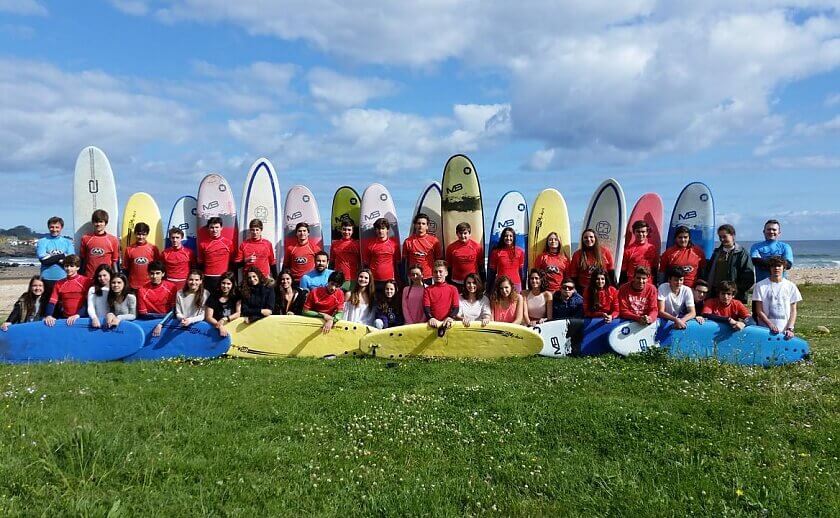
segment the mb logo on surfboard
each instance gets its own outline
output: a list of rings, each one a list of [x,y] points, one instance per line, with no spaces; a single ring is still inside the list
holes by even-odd
[[[697,212],[693,210],[683,213],[678,214],[678,219],[680,220],[684,220],[693,219],[697,217]]]
[[[374,211],[369,214],[365,214],[364,216],[364,220],[367,221],[374,220],[379,218],[381,213],[377,210],[378,211]]]
[[[301,211],[297,211],[287,216],[286,217],[287,221],[293,221],[302,217],[302,213]]]
[[[463,184],[459,183],[454,185],[450,188],[448,186],[446,190],[448,194],[450,194],[455,193],[460,191],[463,190]]]

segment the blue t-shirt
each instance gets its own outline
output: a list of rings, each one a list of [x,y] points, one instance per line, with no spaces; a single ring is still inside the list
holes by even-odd
[[[766,240],[752,245],[750,252],[750,258],[756,258],[767,259],[773,256],[780,256],[793,266],[793,255],[792,248],[786,243],[779,241],[774,241]],[[769,277],[769,270],[756,264],[755,269],[756,283]]]
[[[61,254],[68,255],[75,253],[73,243],[67,238],[60,236],[55,237],[47,236],[38,240],[36,246],[36,254],[39,260],[45,260],[52,256]],[[45,280],[54,281],[60,280],[66,277],[65,271],[61,264],[56,263],[48,267],[41,266],[41,275]]]
[[[302,276],[300,282],[300,288],[306,290],[310,291],[314,288],[326,286],[327,285],[329,276],[334,272],[328,268],[319,274],[316,269],[311,271]]]

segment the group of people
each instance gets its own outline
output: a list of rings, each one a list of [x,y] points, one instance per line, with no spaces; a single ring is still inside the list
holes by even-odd
[[[105,231],[109,215],[100,209],[92,214],[93,233],[82,237],[78,256],[71,241],[61,236],[64,223],[58,216],[48,219],[49,235],[36,244],[42,274],[31,278],[27,292],[20,297],[2,330],[15,323],[42,320],[50,327],[61,317],[71,326],[79,317],[90,316],[92,326],[118,326],[123,319],[160,319],[155,335],[171,317],[184,327],[204,319],[225,335],[225,324],[242,316],[249,324],[272,314],[320,317],[326,334],[341,319],[381,328],[424,322],[442,335],[455,321],[486,326],[491,320],[531,326],[553,319],[581,318],[626,319],[648,324],[662,317],[681,329],[689,319],[716,319],[741,329],[749,319],[792,338],[800,292],[783,274],[794,263],[790,246],[778,240],[781,225],[772,219],[764,226],[765,242],[755,244],[749,254],[735,242],[735,228],[722,224],[718,230],[720,245],[708,260],[700,248],[692,244],[688,227],[677,228],[675,244],[658,256],[658,246],[648,241],[649,226],[643,220],[632,223],[634,241],[625,247],[620,287],[614,287],[614,259],[591,228],[582,233],[580,247],[569,259],[558,234],[551,232],[532,269],[525,271],[525,250],[516,246],[515,230],[505,227],[498,243],[490,251],[486,276],[483,245],[472,238],[470,224],[460,223],[456,228],[457,240],[445,248],[429,230],[429,217],[421,212],[414,217],[412,234],[400,245],[384,217],[373,222],[374,236],[360,241],[356,222],[346,216],[341,219],[341,238],[333,240],[329,254],[309,238],[309,224],[297,223],[294,237],[286,241],[281,269],[271,242],[262,237],[263,223],[257,218],[248,223],[248,237],[237,246],[224,235],[222,218],[210,218],[196,252],[184,245],[184,232],[178,228],[168,229],[170,246],[162,250],[147,241],[150,226],[142,222],[134,225],[134,241],[121,252],[119,240]],[[746,293],[753,288],[753,311],[746,310]]]

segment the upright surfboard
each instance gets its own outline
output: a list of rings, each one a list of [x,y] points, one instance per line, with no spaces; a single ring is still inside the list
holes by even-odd
[[[303,221],[309,225],[309,240],[316,249],[323,247],[323,236],[321,219],[316,199],[308,187],[300,185],[295,185],[288,191],[284,205],[283,236],[285,240],[296,239],[295,226]]]
[[[373,226],[376,220],[380,218],[385,218],[390,223],[389,237],[396,240],[398,246],[401,245],[397,216],[392,196],[384,186],[378,183],[374,183],[367,187],[362,195],[361,218],[361,238],[363,243],[375,238],[376,236]]]
[[[93,232],[91,218],[93,211],[101,209],[107,211],[109,215],[109,221],[106,227],[106,232],[112,235],[118,235],[118,203],[114,176],[109,162],[105,154],[98,148],[90,146],[83,149],[78,155],[75,167],[74,178],[73,204],[74,224],[74,241],[76,252],[80,250],[82,236]]]
[[[501,238],[501,232],[506,228],[512,228],[516,235],[515,246],[522,248],[527,253],[528,249],[528,233],[529,221],[527,204],[523,195],[518,191],[508,191],[500,200],[495,212],[492,224],[489,241],[489,249],[491,250],[496,247]],[[525,270],[527,274],[529,262],[526,254]],[[523,275],[523,279],[527,278]]]
[[[429,218],[428,233],[435,236],[440,240],[442,237],[442,226],[441,203],[442,199],[441,194],[441,185],[437,182],[432,182],[422,192],[416,203],[412,219],[413,225],[413,217],[420,213],[426,214]],[[415,230],[411,227],[410,232]]]
[[[211,217],[221,217],[223,226],[222,235],[230,239],[234,247],[238,246],[237,212],[232,190],[226,179],[221,175],[213,173],[204,177],[200,184],[197,200],[197,213],[199,226],[197,236],[197,241],[199,245],[203,242],[210,239],[207,223]]]
[[[242,195],[240,223],[242,228],[240,235],[241,242],[249,238],[248,226],[253,219],[259,219],[263,224],[262,237],[274,244],[276,257],[282,256],[282,238],[280,216],[281,212],[280,193],[278,178],[271,162],[266,158],[260,158],[253,163],[246,178]]]
[[[471,225],[471,238],[481,245],[481,249],[485,251],[484,220],[483,207],[479,179],[475,167],[468,157],[459,154],[451,157],[445,165],[441,184],[442,188],[442,200],[443,242],[444,249],[453,242],[457,240],[456,228],[458,224],[465,222]]]
[[[347,186],[343,186],[338,189],[334,195],[332,203],[331,220],[331,238],[333,242],[341,239],[341,222],[343,217],[348,217],[354,222],[354,239],[359,239],[359,230],[361,210],[361,199],[357,192],[351,187]]]
[[[566,256],[570,258],[572,254],[571,247],[571,233],[569,217],[566,203],[560,192],[555,189],[549,188],[540,192],[535,200],[530,217],[528,260],[531,265],[535,264],[537,258],[545,249],[547,236],[553,232],[557,233]]]
[[[174,317],[163,324],[160,336],[154,336],[152,332],[160,320],[138,320],[133,322],[140,327],[146,335],[143,347],[130,356],[124,358],[125,361],[148,360],[155,360],[175,358],[214,358],[226,353],[230,346],[231,341],[230,336],[221,337],[218,330],[205,321],[197,322],[186,328],[182,327]]]
[[[676,227],[683,226],[689,227],[691,242],[704,250],[707,259],[711,257],[714,247],[716,237],[715,230],[715,217],[713,196],[708,186],[700,182],[693,182],[685,186],[678,196],[671,216],[666,247],[674,245]]]
[[[122,251],[134,243],[134,228],[137,223],[143,222],[149,225],[150,230],[147,239],[148,242],[156,246],[159,250],[163,251],[163,226],[160,211],[156,202],[148,193],[140,192],[132,195],[129,199],[124,210],[120,235],[121,245]]]
[[[225,326],[231,337],[231,346],[227,354],[231,356],[245,358],[302,357],[347,356],[359,355],[359,340],[369,331],[366,325],[341,320],[326,334],[322,333],[323,320],[315,318],[287,315],[273,315],[249,324],[242,318],[234,320]]]
[[[175,203],[170,214],[168,226],[164,231],[165,235],[165,246],[170,248],[171,244],[168,233],[170,229],[174,227],[181,229],[184,233],[183,246],[190,248],[195,252],[197,249],[197,232],[198,228],[197,207],[197,201],[195,197],[191,196],[182,196]]]
[[[625,243],[631,243],[635,240],[632,229],[632,225],[637,221],[645,221],[649,227],[648,240],[656,246],[657,256],[661,255],[662,249],[662,232],[664,220],[664,211],[661,197],[655,193],[646,193],[638,199],[627,221],[627,229],[625,235]]]
[[[595,191],[591,199],[583,221],[581,232],[589,228],[595,232],[601,245],[608,249],[612,254],[614,259],[615,277],[614,282],[618,283],[623,260],[626,219],[626,211],[625,198],[622,188],[615,179],[610,178],[604,181]]]

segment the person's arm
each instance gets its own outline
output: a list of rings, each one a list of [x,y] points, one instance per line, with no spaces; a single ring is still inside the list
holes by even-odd
[[[273,310],[275,303],[275,294],[273,289],[266,288],[262,307],[260,312],[262,316],[269,316],[273,314]]]
[[[654,290],[648,290],[647,308],[647,324],[653,323],[657,320],[658,314],[658,307],[656,295]]]
[[[300,289],[307,290],[308,292],[311,288],[310,287],[310,280],[308,274],[304,274],[301,278],[299,284]]]
[[[201,310],[196,310],[194,314],[186,318],[187,324],[191,325],[201,321],[205,319],[205,314],[204,305],[206,305],[209,294],[206,289],[204,290],[203,297],[203,302]],[[194,295],[198,298],[199,293]]]
[[[187,312],[185,307],[185,297],[179,289],[176,295],[175,310],[175,315],[178,320],[184,320]]]
[[[755,317],[756,321],[765,326],[774,334],[778,333],[779,329],[775,326],[766,314],[764,310],[763,302],[760,300],[754,300],[753,303],[755,310]]]
[[[53,255],[46,254],[45,256],[39,257],[39,261],[42,267],[46,268],[56,264],[62,264],[66,256],[63,252],[59,254]]]
[[[125,301],[128,309],[129,310],[125,313],[117,316],[117,319],[121,321],[132,321],[136,319],[137,307],[137,303],[135,295],[131,294],[127,294]]]
[[[522,325],[524,318],[524,303],[523,299],[521,295],[517,294],[515,299],[516,307],[516,312],[514,320],[512,323],[515,324]]]
[[[794,258],[793,254],[792,247],[785,242],[784,249],[784,255],[783,257],[786,262],[786,269],[791,269],[793,265]]]
[[[619,297],[619,293],[615,288],[611,287],[605,287],[611,299],[609,313],[612,319],[618,318],[620,312]]]
[[[742,254],[737,278],[738,292],[742,297],[746,298],[746,293],[752,288],[755,283],[755,274],[754,267],[750,258],[746,252]]]
[[[784,332],[786,339],[791,339],[794,335],[795,324],[797,319],[798,314],[797,307],[797,302],[792,302],[790,309],[790,316],[786,325]]]
[[[99,317],[96,312],[95,302],[96,298],[95,289],[92,288],[88,290],[87,299],[87,312],[91,319],[91,325],[94,327],[99,327]]]
[[[13,307],[12,311],[8,317],[3,325],[3,330],[8,329],[9,325],[20,323],[22,319],[21,308],[21,304],[16,302]]]
[[[550,291],[546,291],[544,295],[545,295],[546,305],[546,316],[544,321],[551,321],[553,318],[553,295]]]
[[[665,310],[665,304],[664,300],[659,299],[658,302],[658,314],[659,318],[676,323],[678,323],[679,319],[676,315],[672,315]]]
[[[522,321],[522,325],[528,326],[532,326],[532,322],[530,318],[529,312],[526,310],[527,311],[523,311]],[[527,290],[523,290],[519,295],[520,296],[522,300],[526,300],[526,296]],[[536,324],[535,321],[534,324]]]

